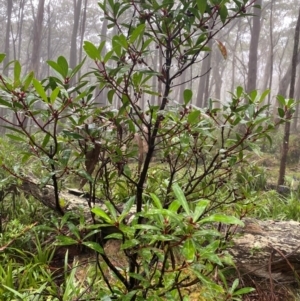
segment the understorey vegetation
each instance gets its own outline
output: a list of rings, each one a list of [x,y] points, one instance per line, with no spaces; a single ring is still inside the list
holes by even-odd
[[[6,138],[2,138],[1,155],[1,204],[0,293],[2,300],[238,300],[255,289],[243,285],[234,272],[234,263],[229,251],[236,228],[243,225],[243,218],[256,210],[253,204],[259,190],[265,186],[265,179],[253,159],[254,154],[259,154],[261,144],[271,143],[274,128],[284,122],[285,115],[293,109],[293,100],[279,98],[278,118],[273,123],[266,100],[269,91],[259,92],[255,90],[247,92],[240,86],[229,94],[225,103],[208,98],[205,109],[194,106],[194,95],[191,89],[183,89],[180,103],[172,101],[179,85],[176,80],[184,72],[197,64],[210,53],[209,42],[217,43],[222,54],[226,58],[226,47],[216,38],[232,20],[245,16],[254,1],[118,1],[109,0],[98,3],[111,28],[117,30],[112,39],[96,45],[88,41],[84,43],[85,59],[72,70],[63,56],[48,62],[53,74],[40,80],[32,73],[23,74],[20,61],[11,61],[12,74],[8,76],[0,75],[0,104],[3,111],[0,119],[5,122]],[[84,206],[70,211],[72,199],[64,198],[62,192],[74,187],[87,198]],[[32,183],[45,193],[38,204],[30,194],[27,183]],[[148,62],[156,55],[162,60],[162,69]],[[94,98],[105,97],[109,105],[100,106]],[[54,203],[47,202],[47,189],[53,191]],[[87,73],[82,72],[87,61],[92,66]],[[191,73],[190,81],[202,75]]]

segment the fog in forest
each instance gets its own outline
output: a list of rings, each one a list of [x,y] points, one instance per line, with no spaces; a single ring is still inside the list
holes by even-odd
[[[275,104],[277,93],[287,97],[288,86],[290,82],[294,33],[297,16],[297,1],[269,1],[259,0],[255,2],[262,8],[251,8],[247,17],[236,19],[227,27],[214,37],[209,46],[213,50],[209,55],[205,52],[196,65],[190,70],[181,74],[174,86],[172,97],[175,102],[181,102],[180,96],[186,88],[192,89],[194,94],[194,106],[205,107],[209,98],[224,101],[229,97],[228,92],[233,91],[236,86],[243,86],[248,91],[255,89],[262,91],[268,88],[272,91],[268,100],[270,104]],[[119,30],[115,27],[107,28],[107,20],[103,19],[97,1],[93,0],[56,1],[38,0],[34,1],[24,0],[16,1],[1,1],[0,20],[3,29],[0,34],[2,52],[7,55],[2,67],[4,74],[9,74],[10,70],[9,61],[20,60],[24,73],[33,70],[37,78],[43,78],[49,74],[50,70],[46,60],[56,60],[58,56],[66,56],[72,68],[84,58],[83,44],[85,40],[98,44],[103,40],[107,41],[103,54],[110,49],[111,37]],[[149,64],[154,65],[158,71],[162,61],[160,52],[154,49]],[[97,97],[100,104],[106,104],[106,94],[104,89]],[[300,99],[300,82],[297,76],[295,98]],[[153,95],[152,99],[141,99],[141,107],[149,101],[153,103],[157,101]],[[126,13],[128,25],[132,19],[132,13],[129,9]],[[154,87],[160,84],[153,81],[150,85]],[[297,65],[300,60],[300,54],[298,50]]]

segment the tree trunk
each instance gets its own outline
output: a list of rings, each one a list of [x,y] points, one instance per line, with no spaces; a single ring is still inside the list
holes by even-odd
[[[77,62],[77,37],[79,25],[80,14],[81,10],[82,0],[73,0],[74,10],[74,20],[72,34],[71,39],[70,56],[70,60],[69,64],[71,68],[74,68],[76,66]]]
[[[6,28],[5,43],[4,52],[6,55],[6,57],[3,62],[3,74],[7,76],[9,71],[7,67],[7,69],[4,69],[7,64],[9,63],[10,57],[10,39],[11,21],[11,16],[12,12],[13,2],[12,0],[7,0],[7,19]]]
[[[290,127],[291,123],[292,115],[292,111],[288,110],[286,117],[287,120],[285,124],[283,143],[281,158],[280,163],[280,167],[278,181],[278,187],[284,184],[286,167],[287,157],[289,146]],[[296,76],[297,63],[297,54],[299,42],[300,22],[300,8],[299,11],[297,23],[295,31],[294,41],[294,45],[292,61],[291,81],[290,88],[289,97],[290,99],[294,98],[294,92]]]
[[[38,7],[37,16],[36,16],[34,21],[33,36],[33,44],[31,60],[31,67],[35,74],[35,77],[38,77],[39,73],[40,58],[41,48],[41,41],[43,24],[44,12],[44,6],[45,0],[39,0]]]
[[[293,121],[293,126],[292,131],[295,132],[297,131],[297,127],[299,115],[299,107],[300,91],[300,76],[298,76],[297,81],[295,97],[296,100],[298,100],[295,111]],[[298,65],[298,75],[300,71]]]
[[[249,92],[257,88],[256,86],[257,76],[258,51],[259,38],[260,34],[261,22],[261,8],[253,7],[254,11],[253,23],[251,31],[250,49],[249,54],[248,68],[248,72],[247,91]],[[262,0],[256,0],[255,4],[260,6],[261,7],[262,5]]]
[[[203,59],[202,64],[200,77],[200,81],[199,83],[197,96],[196,105],[197,106],[201,108],[206,104],[206,101],[205,96],[206,98],[207,85],[209,85],[209,80],[211,65],[211,58],[210,60],[211,53],[210,53]],[[208,47],[212,48],[212,40],[210,40],[208,44]]]
[[[79,51],[79,62],[83,61],[82,60],[83,47],[84,37],[85,30],[86,24],[86,18],[87,4],[88,0],[85,0],[84,4],[84,8],[82,17],[81,26],[80,46]],[[78,78],[80,78],[81,74],[81,70],[79,70],[78,74]]]

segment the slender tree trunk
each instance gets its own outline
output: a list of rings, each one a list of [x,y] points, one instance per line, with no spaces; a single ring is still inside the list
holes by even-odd
[[[199,83],[197,96],[196,105],[197,106],[203,108],[206,102],[205,96],[206,98],[206,91],[208,91],[209,79],[211,66],[211,58],[210,60],[211,53],[209,53],[204,59],[202,62],[200,82]],[[212,48],[212,40],[210,40],[208,44],[208,47]]]
[[[249,92],[257,88],[256,86],[257,76],[258,51],[259,38],[260,34],[261,22],[261,8],[253,7],[254,11],[253,23],[251,31],[250,49],[249,54],[248,68],[248,72],[247,91]],[[262,0],[256,0],[255,4],[260,6],[261,7],[262,5]]]
[[[17,55],[17,59],[20,60],[21,56],[21,50],[22,38],[23,32],[24,14],[24,6],[26,2],[26,0],[21,0],[20,3],[19,14],[18,31],[17,33],[18,37],[18,46]]]
[[[294,66],[292,61],[288,68],[286,72],[282,78],[281,79],[279,83],[279,87],[278,94],[283,96],[286,97],[286,92],[291,80],[292,69]],[[295,66],[297,66],[300,62],[300,52],[298,49],[296,57]]]
[[[7,19],[6,28],[5,43],[4,52],[6,55],[6,57],[3,62],[3,74],[7,76],[8,74],[8,68],[6,69],[4,69],[7,64],[9,63],[10,57],[10,39],[11,21],[11,16],[12,12],[13,2],[12,0],[7,0]]]
[[[291,123],[292,116],[292,112],[293,111],[289,110],[286,115],[287,122],[285,124],[283,143],[281,159],[280,164],[279,176],[278,181],[278,186],[282,185],[284,184],[286,167],[287,157],[289,146],[290,127]],[[294,40],[294,45],[292,61],[292,65],[291,80],[289,96],[290,99],[294,98],[294,92],[296,76],[297,63],[297,54],[299,42],[300,22],[300,8],[299,10],[297,24],[296,26]]]
[[[292,131],[295,132],[297,131],[297,127],[299,115],[299,107],[300,91],[300,77],[298,74],[297,81],[296,89],[295,98],[298,102],[297,102],[295,111],[293,121],[293,126]],[[300,70],[298,65],[298,73],[299,75]]]
[[[80,43],[79,54],[79,62],[83,61],[82,60],[83,46],[84,36],[86,24],[86,18],[87,4],[88,0],[85,0],[84,4],[83,15],[82,14],[81,29]],[[79,70],[78,75],[79,79],[81,75],[81,70]]]
[[[47,22],[48,31],[47,40],[47,59],[50,60],[51,58],[51,37],[52,33],[51,18],[51,10],[50,3],[48,3],[47,8],[47,13],[48,17]],[[50,74],[50,67],[51,66],[47,65],[47,76],[51,75]]]
[[[41,41],[43,24],[44,12],[44,6],[45,0],[39,0],[38,7],[37,16],[36,16],[34,21],[33,36],[33,44],[31,60],[31,67],[34,72],[35,72],[35,76],[38,77],[39,71],[41,47]]]
[[[82,0],[73,0],[74,12],[74,20],[72,34],[71,39],[70,56],[70,60],[69,64],[71,68],[74,68],[76,66],[77,62],[77,37],[79,25],[80,14],[81,10]]]

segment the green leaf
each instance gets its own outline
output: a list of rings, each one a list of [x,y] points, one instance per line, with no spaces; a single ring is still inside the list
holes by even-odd
[[[70,74],[70,77],[72,77],[80,70],[86,59],[86,56],[78,65],[74,67]],[[77,87],[78,89],[78,86]]]
[[[197,0],[197,6],[202,16],[204,14],[206,10],[207,2],[206,0]]]
[[[270,90],[268,90],[270,89],[266,90],[261,94],[259,101],[259,103],[262,103],[265,99],[268,94],[269,96]]]
[[[89,241],[87,242],[83,242],[82,244],[95,251],[101,254],[104,254],[103,248],[97,243],[95,242]]]
[[[196,249],[194,243],[192,239],[187,239],[184,243],[182,249],[182,253],[186,260],[191,262],[194,261],[196,252]]]
[[[25,139],[18,136],[17,136],[10,134],[6,134],[6,136],[15,141],[22,142],[27,142]]]
[[[286,102],[285,98],[281,95],[277,95],[277,101],[279,102],[280,106],[284,107]]]
[[[236,89],[236,94],[237,98],[240,98],[242,96],[243,92],[243,88],[240,86],[239,85]]]
[[[207,277],[203,275],[203,273],[199,271],[200,269],[199,270],[194,268],[193,271],[201,282],[208,287],[210,288],[208,289],[212,289],[218,292],[223,294],[224,293],[224,289],[219,285],[214,282]]]
[[[115,95],[115,90],[109,90],[107,94],[108,101],[111,105],[112,104],[114,93]]]
[[[239,280],[240,279],[236,278],[233,283],[229,291],[232,295],[234,291],[235,291],[239,284]]]
[[[100,60],[100,52],[98,48],[92,43],[88,41],[84,41],[84,43],[83,47],[87,55],[93,60]]]
[[[173,192],[174,190],[175,195],[183,208],[187,214],[190,214],[190,209],[187,201],[183,191],[182,190],[179,186],[178,183],[174,183],[172,186]]]
[[[244,224],[240,219],[236,218],[236,217],[219,214],[214,214],[212,215],[207,217],[199,221],[199,223],[214,222],[220,222],[226,224],[233,224],[237,225],[244,226]]]
[[[30,85],[34,76],[34,72],[32,70],[23,80],[23,89],[26,91]]]
[[[64,77],[63,74],[63,72],[61,68],[56,62],[52,61],[49,61],[48,59],[47,64],[58,73]]]
[[[278,114],[280,118],[284,118],[285,116],[285,112],[280,106],[278,109]]]
[[[45,148],[47,145],[50,139],[50,135],[51,134],[47,133],[44,138],[42,144],[42,148]]]
[[[132,240],[127,240],[122,244],[121,248],[122,250],[126,249],[131,248],[140,244],[140,241],[136,239],[130,239]]]
[[[191,101],[193,94],[192,90],[188,89],[185,89],[183,93],[184,103],[186,105]]]
[[[69,237],[61,235],[59,235],[55,237],[59,240],[58,245],[64,245],[62,246],[71,245],[77,244],[77,241]]]
[[[1,286],[2,286],[11,292],[16,296],[20,298],[20,300],[24,300],[24,298],[25,296],[12,288],[4,284],[1,284]]]
[[[219,10],[219,12],[220,18],[223,24],[225,23],[228,15],[228,11],[226,6],[225,4],[221,4]]]
[[[42,85],[38,80],[34,78],[33,80],[33,84],[35,89],[38,94],[44,101],[44,102],[48,102],[48,99],[45,91]]]
[[[14,85],[17,86],[19,85],[20,81],[21,70],[21,66],[19,61],[15,61],[14,66]]]
[[[6,54],[2,53],[0,53],[0,63],[2,63],[6,56]]]
[[[193,110],[193,111],[189,113],[188,118],[187,116],[188,123],[193,124],[197,122],[199,120],[200,112],[199,110]]]
[[[232,295],[235,296],[247,294],[251,292],[255,291],[255,288],[249,287],[246,287],[242,288],[233,293]]]
[[[129,38],[129,42],[132,43],[134,43],[138,37],[143,35],[145,28],[145,24],[141,24],[137,26],[133,31]]]
[[[111,51],[107,52],[105,56],[104,55],[103,63],[107,63],[109,59],[110,59],[114,52],[112,49]]]
[[[175,200],[169,205],[168,210],[170,210],[172,212],[177,212],[181,205],[179,201],[180,200]]]
[[[50,96],[50,100],[51,104],[55,104],[54,103],[60,91],[60,88],[58,87],[56,87],[52,92]]]
[[[62,72],[62,75],[65,79],[68,75],[68,73],[69,69],[68,71],[69,68],[67,60],[63,56],[59,56],[57,60],[57,62],[60,67]]]
[[[111,224],[114,222],[111,219],[104,210],[97,206],[96,206],[90,210],[97,216],[101,218],[107,222]]]
[[[105,204],[110,214],[113,218],[115,221],[117,218],[117,213],[115,208],[112,204],[111,202],[107,201],[105,201]]]
[[[200,200],[197,204],[194,211],[193,216],[193,222],[197,222],[199,218],[203,213],[210,202],[209,200],[203,199],[204,200]]]
[[[163,209],[162,203],[161,202],[157,196],[155,194],[151,193],[150,194],[150,195],[154,203],[155,207],[159,209]]]
[[[127,294],[124,296],[123,294],[122,299],[124,301],[129,301],[133,300],[133,297],[140,291],[136,290],[133,290],[131,291]]]

